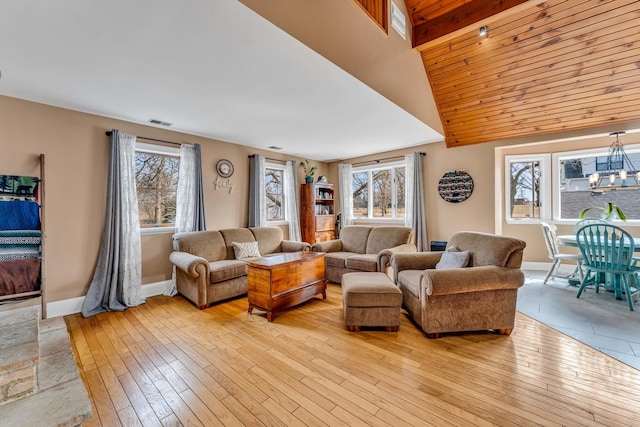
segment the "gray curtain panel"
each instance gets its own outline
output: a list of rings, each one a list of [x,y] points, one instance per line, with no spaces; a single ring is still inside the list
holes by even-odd
[[[206,231],[206,220],[204,196],[203,177],[201,155],[201,148],[200,144],[194,144],[195,158],[195,165],[194,169],[195,179],[195,197],[196,197],[193,222],[194,231]]]
[[[144,302],[139,295],[141,284],[140,236],[139,231],[137,201],[135,197],[135,182],[133,166],[133,159],[135,147],[135,136],[122,133],[117,130],[112,130],[110,141],[110,151],[108,173],[106,210],[99,256],[91,283],[81,309],[82,314],[86,317],[107,311],[121,311]]]
[[[405,225],[414,229],[415,235],[415,242],[418,251],[423,251],[428,248],[427,237],[427,231],[424,190],[424,174],[422,164],[422,159],[423,153],[416,152],[405,156],[406,166],[406,191],[405,204],[406,208],[405,217]]]
[[[250,171],[249,194],[249,215],[248,227],[258,227],[266,225],[266,209],[264,201],[265,195],[265,157],[258,154],[250,155]]]

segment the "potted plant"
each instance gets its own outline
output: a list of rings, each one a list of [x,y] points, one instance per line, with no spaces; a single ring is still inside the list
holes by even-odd
[[[607,202],[604,207],[600,206],[594,206],[588,207],[584,209],[580,212],[579,218],[584,219],[589,211],[594,210],[598,210],[602,211],[601,218],[607,221],[613,219],[617,216],[621,221],[626,221],[626,216],[623,212],[620,207],[611,202]]]
[[[313,181],[313,177],[316,171],[317,171],[317,165],[311,166],[308,160],[303,160],[300,164],[299,166],[303,169],[305,177],[305,182],[308,183],[312,183]]]

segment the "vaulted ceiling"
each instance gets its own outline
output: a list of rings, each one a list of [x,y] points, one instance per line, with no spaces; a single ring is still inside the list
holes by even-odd
[[[613,125],[623,125],[640,120],[640,6],[640,0],[560,0],[538,1],[508,0],[496,1],[474,0],[405,0],[413,28],[413,45],[421,54],[445,132],[446,145],[451,147]],[[488,27],[488,36],[480,37],[477,30],[483,25]]]

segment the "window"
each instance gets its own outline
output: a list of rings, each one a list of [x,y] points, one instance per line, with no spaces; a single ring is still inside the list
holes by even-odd
[[[554,154],[554,202],[554,219],[561,220],[577,220],[582,209],[593,206],[603,206],[609,201],[620,207],[629,220],[640,220],[640,189],[637,185],[636,174],[640,165],[640,151],[637,147],[629,146],[625,148],[627,158],[609,156],[607,148],[603,148],[559,153]],[[590,188],[589,176],[597,172],[602,177],[597,188]],[[612,184],[608,172],[617,169],[624,169],[627,173],[627,179],[622,181],[618,174],[614,174]]]
[[[356,2],[369,17],[371,19],[387,34],[388,22],[388,5],[387,0],[356,0]]]
[[[505,166],[506,175],[505,180],[505,198],[506,216],[508,220],[521,221],[531,219],[544,219],[549,217],[549,203],[546,199],[549,195],[550,180],[544,175],[547,173],[548,155],[536,156],[507,156]]]
[[[353,175],[353,216],[357,219],[403,219],[405,211],[405,168],[404,161],[371,167],[354,168]]]
[[[285,221],[284,176],[284,165],[279,165],[267,164],[265,167],[265,190],[267,217],[267,221]]]
[[[179,150],[173,148],[137,143],[135,157],[135,174],[139,213],[141,229],[164,227],[174,227],[175,223],[179,162]]]
[[[640,219],[640,148],[639,139],[635,137],[634,142],[619,149],[615,145],[569,151],[561,151],[545,154],[505,155],[504,160],[504,181],[496,181],[497,191],[504,191],[504,198],[500,202],[504,217],[508,223],[535,223],[541,220],[559,223],[572,224],[577,221],[582,210],[591,207],[605,208],[607,203],[611,202],[621,208],[629,222],[636,226]],[[565,141],[578,141],[596,138],[604,140],[605,134],[536,143],[533,147],[538,151],[564,148],[556,142]],[[573,148],[579,148],[582,144],[572,143]],[[594,217],[598,212],[593,209]],[[618,136],[614,133],[608,136]]]

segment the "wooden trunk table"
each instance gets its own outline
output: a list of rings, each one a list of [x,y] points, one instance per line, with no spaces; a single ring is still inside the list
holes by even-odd
[[[322,294],[323,299],[326,299],[326,286],[324,253],[304,251],[300,252],[286,253],[265,257],[249,262],[247,275],[248,285],[248,299],[249,305],[248,312],[252,313],[254,307],[267,312],[267,318],[270,323],[276,311],[297,305],[312,298],[317,294]]]

